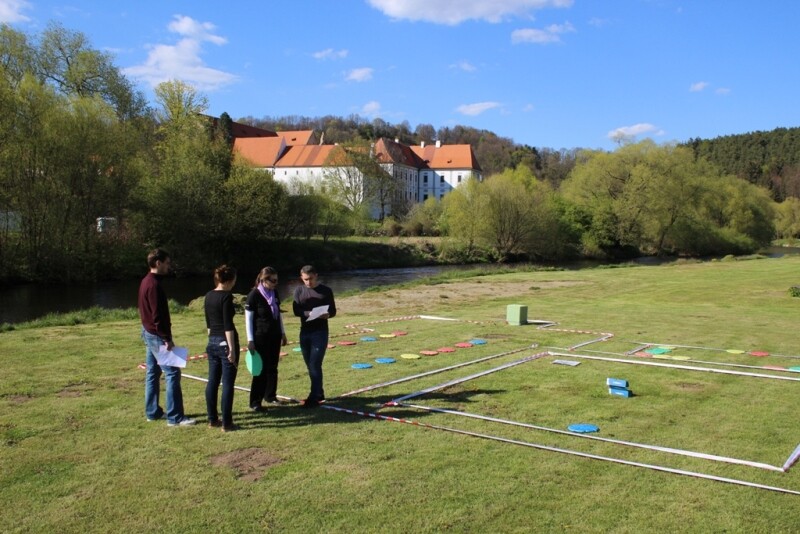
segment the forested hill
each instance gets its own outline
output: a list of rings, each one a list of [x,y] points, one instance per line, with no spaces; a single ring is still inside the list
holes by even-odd
[[[800,127],[778,128],[768,132],[760,131],[743,134],[724,136],[708,140],[698,138],[689,140],[685,145],[691,147],[698,157],[704,157],[719,167],[724,173],[735,175],[750,182],[769,189],[774,199],[781,201],[789,196],[800,198]]]
[[[251,117],[239,118],[239,122],[275,131],[312,130],[324,135],[324,143],[341,143],[356,140],[376,140],[382,137],[398,140],[409,145],[432,142],[437,139],[446,144],[471,144],[486,177],[521,165],[529,167],[539,179],[557,186],[567,176],[574,166],[580,147],[554,149],[517,144],[512,139],[499,136],[493,132],[460,125],[436,129],[431,124],[419,124],[412,130],[407,120],[395,125],[379,119],[369,120],[356,114],[345,118],[333,116],[316,117],[290,116],[258,119]],[[760,131],[708,139],[694,138],[682,144],[692,148],[697,156],[705,157],[727,174],[732,174],[768,189],[776,200],[780,201],[789,196],[800,197],[800,127],[794,128],[780,128],[767,132]]]

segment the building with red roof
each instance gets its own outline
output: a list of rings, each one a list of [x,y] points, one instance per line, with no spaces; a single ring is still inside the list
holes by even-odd
[[[394,205],[401,203],[408,207],[431,198],[439,200],[459,185],[469,179],[482,180],[482,171],[470,145],[443,145],[439,142],[429,145],[409,146],[398,141],[381,138],[370,146],[371,155],[394,182]],[[300,184],[313,188],[323,188],[325,179],[333,173],[345,170],[340,164],[348,160],[343,146],[319,144],[313,131],[274,132],[274,136],[264,134],[262,129],[257,136],[234,136],[233,151],[253,166],[271,172],[275,180],[285,183],[292,190],[298,190]],[[372,213],[378,218],[391,212],[384,207],[373,206]],[[350,174],[354,168],[347,165],[346,170]]]

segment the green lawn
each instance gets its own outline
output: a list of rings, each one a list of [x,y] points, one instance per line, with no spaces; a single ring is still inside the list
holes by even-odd
[[[744,532],[796,532],[800,527],[800,496],[708,480],[529,447],[511,441],[800,491],[800,465],[781,473],[411,407],[377,407],[384,402],[432,387],[435,391],[409,399],[408,403],[560,430],[575,422],[599,425],[598,437],[698,452],[780,466],[800,442],[797,411],[800,404],[800,382],[578,358],[582,355],[798,378],[800,373],[763,367],[800,367],[800,347],[796,341],[799,299],[789,296],[789,288],[800,283],[800,257],[605,269],[504,273],[341,299],[324,368],[327,397],[476,360],[485,360],[329,401],[332,406],[414,421],[419,425],[362,417],[324,408],[308,411],[289,404],[257,415],[247,412],[247,392],[236,391],[234,418],[243,430],[226,434],[202,425],[179,429],[144,421],[142,348],[137,321],[126,319],[80,325],[16,329],[0,333],[0,353],[5,373],[0,386],[0,498],[4,504],[0,532]],[[280,367],[279,394],[303,399],[309,382],[301,359],[290,344]],[[174,315],[175,340],[195,354],[204,352],[205,330],[202,314],[191,310]],[[204,383],[183,377],[187,414],[205,420]],[[556,323],[550,328],[505,325],[506,305],[527,304],[529,318]],[[400,355],[449,346],[478,337],[488,343],[410,360]],[[608,395],[606,377],[627,378],[635,397],[627,399]],[[547,350],[566,355],[544,357],[464,381],[459,380]],[[632,355],[646,343],[671,347],[666,360]],[[206,377],[206,361],[190,360],[184,374]],[[409,318],[419,314],[456,318],[459,322]],[[287,316],[289,340],[297,338],[297,321]],[[249,376],[243,365],[236,385],[249,388]],[[581,361],[577,367],[552,364],[554,358]],[[377,357],[395,357],[394,364],[376,364]],[[351,369],[356,362],[372,362],[371,369]],[[380,338],[398,329],[408,335]],[[497,437],[505,442],[454,431]]]

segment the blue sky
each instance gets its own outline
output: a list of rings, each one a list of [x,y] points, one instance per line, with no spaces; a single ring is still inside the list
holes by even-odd
[[[795,0],[439,0],[232,0],[228,2],[193,0],[0,0],[0,21],[31,35],[42,31],[51,20],[87,35],[93,47],[115,54],[116,65],[150,97],[154,83],[177,78],[193,85],[209,99],[209,114],[227,113],[233,117],[326,116],[380,118],[390,123],[430,124],[437,128],[459,124],[492,131],[515,142],[539,147],[615,149],[619,140],[651,138],[659,143],[800,126],[800,37],[800,3]]]

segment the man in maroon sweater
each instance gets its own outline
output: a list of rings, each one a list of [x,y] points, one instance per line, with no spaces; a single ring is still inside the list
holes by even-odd
[[[156,356],[163,346],[168,352],[174,348],[167,297],[161,285],[162,278],[169,273],[171,263],[169,254],[161,249],[154,249],[148,255],[147,260],[150,271],[141,281],[138,296],[138,309],[142,324],[142,335],[146,348],[145,411],[148,422],[161,419],[166,415],[168,426],[187,426],[195,424],[195,420],[185,417],[180,379],[181,372],[179,367],[165,366],[159,365]],[[160,378],[163,370],[166,381],[167,413],[159,406]]]

